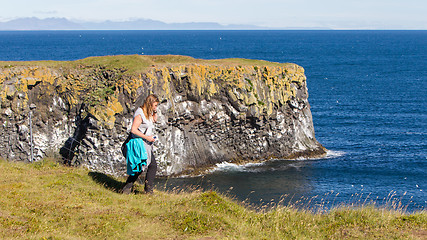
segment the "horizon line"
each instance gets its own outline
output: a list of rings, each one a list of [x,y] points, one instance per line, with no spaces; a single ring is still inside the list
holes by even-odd
[[[327,29],[317,28],[319,29],[313,28],[314,29],[308,28],[291,28],[287,29],[273,28],[269,29],[268,27],[264,29],[0,29],[0,32],[14,32],[37,31],[94,31],[427,31],[427,29],[362,29],[364,28],[356,29]]]

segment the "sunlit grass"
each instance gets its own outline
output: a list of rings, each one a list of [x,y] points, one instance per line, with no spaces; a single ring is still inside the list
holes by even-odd
[[[243,59],[238,58],[220,59],[211,60],[197,59],[188,56],[174,55],[115,55],[111,56],[102,56],[90,57],[73,61],[0,61],[0,67],[4,68],[20,66],[43,67],[51,67],[56,68],[60,67],[64,69],[78,69],[78,68],[102,66],[108,69],[125,69],[127,74],[139,74],[145,72],[150,67],[155,67],[172,66],[190,64],[199,64],[206,65],[211,64],[233,66],[257,66],[255,65],[264,66],[282,66],[287,64],[265,61],[261,60]]]
[[[97,172],[92,172],[84,168],[67,168],[50,159],[45,161],[29,164],[0,161],[0,239],[178,239],[365,239],[425,239],[427,235],[427,213],[423,211],[406,215],[402,208],[390,209],[379,208],[366,203],[359,206],[342,206],[323,212],[314,212],[304,207],[282,204],[264,207],[248,206],[214,191],[186,190],[176,189],[169,191],[155,191],[154,195],[144,195],[142,185],[137,185],[135,194],[127,195],[119,194],[124,179],[119,179]]]

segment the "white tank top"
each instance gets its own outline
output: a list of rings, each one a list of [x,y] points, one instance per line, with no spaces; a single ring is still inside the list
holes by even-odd
[[[138,108],[135,113],[134,116],[134,118],[139,115],[140,115],[142,119],[142,123],[141,124],[138,128],[143,134],[149,136],[153,136],[154,134],[154,124],[152,119],[147,119],[144,114],[142,108]]]

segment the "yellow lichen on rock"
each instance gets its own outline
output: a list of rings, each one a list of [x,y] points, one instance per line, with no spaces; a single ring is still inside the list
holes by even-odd
[[[285,105],[291,98],[296,97],[297,90],[305,84],[306,79],[303,68],[294,64],[272,64],[260,65],[264,62],[259,62],[255,65],[235,63],[202,61],[194,60],[194,62],[172,62],[165,64],[156,63],[156,67],[152,64],[140,72],[127,75],[116,69],[109,69],[104,66],[81,66],[72,68],[27,66],[9,67],[0,70],[0,82],[1,86],[0,97],[2,105],[19,94],[19,101],[15,101],[13,108],[17,110],[27,106],[29,88],[33,88],[39,84],[45,92],[43,97],[56,94],[62,98],[70,109],[83,103],[87,106],[87,110],[99,119],[101,125],[105,123],[108,128],[114,126],[115,115],[123,111],[125,107],[129,110],[141,93],[156,93],[162,99],[173,100],[177,90],[183,91],[194,100],[211,99],[225,93],[240,109],[252,109],[250,112],[272,114],[275,107]]]
[[[55,80],[55,76],[51,72],[51,70],[46,68],[30,67],[10,67],[1,71],[0,78],[1,89],[0,94],[1,103],[5,103],[7,98],[12,100],[10,107],[16,112],[21,112],[25,110],[28,106],[28,91],[30,87],[34,87],[36,84],[47,82],[45,83],[52,84]]]
[[[110,97],[107,102],[106,105],[99,105],[89,108],[89,113],[96,117],[97,120],[108,129],[112,129],[114,126],[116,119],[115,115],[120,113],[123,111],[123,107],[116,97]]]
[[[219,93],[220,89],[228,88],[227,92],[232,101],[240,103],[247,106],[256,106],[258,112],[266,112],[268,116],[273,113],[274,105],[283,105],[289,100],[296,95],[296,89],[290,84],[295,83],[299,88],[305,80],[304,72],[303,68],[293,64],[288,64],[281,66],[227,66],[207,64],[187,64],[189,65],[171,66],[153,69],[147,72],[145,76],[149,79],[151,85],[161,84],[160,96],[172,99],[171,87],[172,81],[171,75],[177,82],[180,88],[185,88],[190,93],[200,99],[204,98],[209,99]]]
[[[164,92],[163,96],[168,98],[169,99],[173,98],[170,90],[170,86],[171,80],[170,73],[169,69],[165,68],[161,68],[163,79],[163,84],[162,88]]]

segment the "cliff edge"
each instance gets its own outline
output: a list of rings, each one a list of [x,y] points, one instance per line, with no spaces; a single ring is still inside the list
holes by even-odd
[[[133,113],[149,93],[155,93],[161,100],[158,110],[156,157],[159,166],[158,173],[164,175],[197,174],[223,161],[240,162],[320,156],[325,154],[325,149],[315,138],[303,67],[291,63],[282,64],[263,61],[242,59],[203,60],[182,56],[120,56],[95,57],[69,62],[48,61],[34,62],[0,62],[0,121],[3,134],[0,138],[0,158],[12,160],[35,161],[47,156],[59,156],[72,163],[83,164],[94,170],[117,175],[124,175],[126,163],[120,152],[120,146],[127,136],[130,129]],[[31,145],[35,151],[31,160]],[[33,139],[31,144],[31,131]]]

